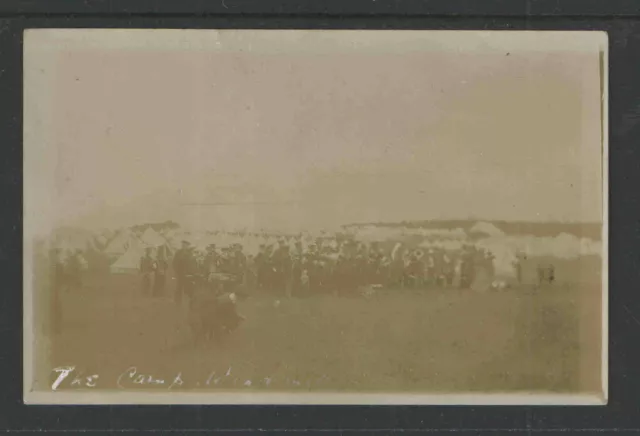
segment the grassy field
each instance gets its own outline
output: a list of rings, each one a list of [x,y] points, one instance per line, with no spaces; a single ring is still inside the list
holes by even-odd
[[[85,279],[83,290],[63,295],[64,325],[61,333],[51,338],[51,354],[41,359],[40,388],[47,389],[55,378],[50,369],[61,366],[76,366],[76,374],[99,375],[98,388],[115,389],[120,375],[134,365],[140,373],[167,380],[164,386],[134,385],[128,376],[120,379],[122,385],[142,389],[164,389],[179,373],[183,385],[174,385],[173,389],[206,389],[346,391],[403,391],[426,392],[463,391],[544,391],[569,392],[597,390],[600,367],[600,288],[597,283],[597,271],[583,265],[594,276],[572,283],[566,281],[548,289],[523,288],[480,293],[457,290],[433,290],[425,291],[383,290],[369,298],[326,295],[289,299],[255,293],[239,305],[247,320],[225,345],[194,346],[190,341],[185,311],[175,306],[168,291],[164,298],[152,298],[139,295],[139,277],[128,275],[100,275]],[[71,388],[68,379],[60,388]]]

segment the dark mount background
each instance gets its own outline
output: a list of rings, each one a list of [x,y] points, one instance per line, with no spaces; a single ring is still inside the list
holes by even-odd
[[[208,0],[157,1],[143,0],[44,0],[0,1],[0,98],[2,112],[0,134],[4,155],[0,163],[2,216],[0,251],[4,289],[0,296],[0,374],[0,429],[26,432],[55,431],[121,434],[161,433],[166,430],[179,435],[226,433],[241,434],[254,430],[296,430],[305,434],[325,434],[328,429],[347,434],[358,431],[367,434],[387,434],[404,429],[431,434],[570,434],[580,429],[580,435],[640,432],[640,353],[640,300],[639,296],[640,260],[640,75],[640,2],[633,0],[577,0],[573,1],[469,0],[410,1],[406,0]],[[610,369],[609,405],[605,407],[253,407],[170,406],[62,407],[26,406],[22,404],[22,323],[21,237],[22,125],[22,30],[29,27],[252,28],[317,28],[519,30],[600,30],[609,32],[610,50]]]

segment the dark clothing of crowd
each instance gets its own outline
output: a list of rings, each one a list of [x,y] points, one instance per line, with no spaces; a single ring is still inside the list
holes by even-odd
[[[362,245],[344,246],[340,251],[317,244],[305,251],[299,243],[292,247],[283,243],[275,247],[262,246],[255,256],[245,255],[240,245],[226,247],[219,251],[211,245],[201,257],[190,246],[177,251],[173,260],[173,267],[176,278],[175,298],[178,303],[184,295],[189,295],[197,282],[209,282],[212,288],[222,290],[229,286],[241,284],[246,288],[275,294],[300,295],[335,292],[340,293],[349,293],[370,285],[394,288],[404,288],[451,287],[470,288],[475,278],[476,268],[481,265],[492,274],[494,258],[483,251],[468,247],[454,254],[441,249],[424,251],[420,249],[406,250],[393,256],[386,254],[375,245],[368,247]],[[456,273],[459,277],[459,283],[455,283]]]

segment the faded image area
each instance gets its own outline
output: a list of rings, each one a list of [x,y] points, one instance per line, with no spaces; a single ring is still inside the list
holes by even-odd
[[[207,402],[368,403],[439,403],[451,395],[521,395],[519,402],[534,402],[532,395],[590,395],[601,402],[606,398],[604,357],[606,288],[606,141],[605,36],[591,33],[531,32],[307,31],[33,30],[25,35],[25,395],[35,402],[83,401],[120,402],[139,394],[139,402],[180,402],[181,395]]]

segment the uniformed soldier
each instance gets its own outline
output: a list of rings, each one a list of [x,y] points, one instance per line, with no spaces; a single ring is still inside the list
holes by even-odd
[[[460,285],[461,289],[466,289],[470,288],[472,282],[473,270],[473,255],[469,247],[465,246],[463,252],[461,256],[460,273]]]
[[[151,289],[152,277],[154,273],[154,260],[151,254],[152,250],[151,248],[146,248],[144,256],[141,257],[140,264],[140,272],[142,276],[142,282],[141,287],[143,295],[148,295],[151,293]]]
[[[245,254],[244,254],[242,245],[238,243],[234,245],[233,250],[233,265],[234,273],[242,284],[246,285],[247,259]]]
[[[518,253],[512,263],[513,266],[515,270],[516,275],[516,279],[519,285],[523,285],[523,266],[524,256],[520,253]]]
[[[547,269],[547,278],[549,285],[552,285],[555,280],[555,268],[553,264],[549,264],[548,268]]]
[[[190,263],[189,259],[190,255],[190,243],[187,241],[182,241],[182,245],[180,249],[176,251],[173,261],[173,267],[176,277],[177,284],[174,293],[174,301],[178,304],[180,304],[184,295],[188,288],[187,279],[187,275]]]
[[[273,266],[273,280],[274,289],[278,292],[286,291],[287,283],[287,273],[290,273],[290,258],[288,250],[284,240],[280,238],[278,247],[274,252],[272,256]]]
[[[455,271],[455,266],[453,261],[448,253],[443,253],[443,274],[445,278],[445,286],[450,288],[453,284]]]
[[[209,244],[206,248],[206,253],[203,262],[203,272],[207,278],[210,274],[218,272],[219,255],[216,250],[216,244]]]
[[[256,272],[256,282],[258,288],[262,289],[265,287],[266,263],[266,248],[265,244],[260,244],[258,251],[254,259],[255,268]]]
[[[154,266],[153,296],[163,296],[165,288],[166,280],[166,275],[169,265],[166,256],[164,247],[158,247],[158,254]]]

